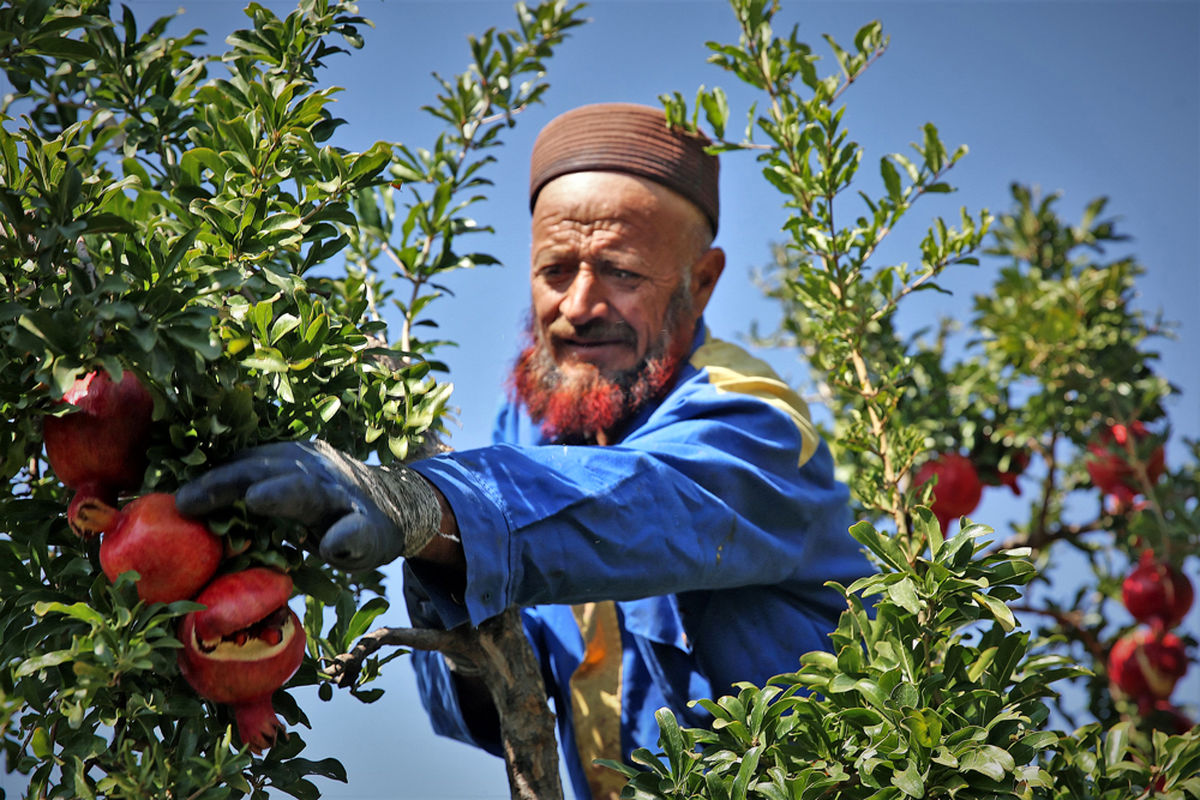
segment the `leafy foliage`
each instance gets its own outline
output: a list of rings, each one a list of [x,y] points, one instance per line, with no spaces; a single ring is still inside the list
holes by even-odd
[[[305,0],[285,18],[254,2],[246,8],[247,26],[229,36],[225,53],[209,55],[202,31],[171,35],[167,16],[143,28],[127,8],[115,11],[106,0],[38,1],[0,6],[4,70],[14,89],[0,118],[0,389],[2,466],[8,489],[0,501],[0,732],[9,768],[29,775],[29,797],[265,797],[268,786],[305,799],[319,795],[310,777],[347,779],[337,760],[301,758],[304,742],[295,732],[258,759],[234,742],[229,710],[200,700],[178,676],[174,622],[196,604],[144,605],[126,577],[111,586],[100,572],[96,544],[75,538],[62,516],[67,495],[41,458],[41,424],[76,378],[89,370],[134,371],[154,397],[154,424],[142,491],[167,491],[252,443],[320,437],[346,452],[387,463],[436,447],[451,387],[433,376],[436,344],[412,337],[411,326],[435,296],[430,280],[448,270],[493,262],[487,254],[457,254],[456,236],[479,228],[463,212],[487,185],[478,151],[498,146],[515,113],[545,92],[544,61],[578,19],[564,1],[517,7],[517,29],[471,40],[472,67],[449,82],[428,110],[448,124],[431,151],[380,141],[359,154],[336,146],[330,103],[338,89],[319,85],[318,74],[327,60],[361,46],[364,20],[349,1]],[[305,554],[305,531],[234,515],[213,524],[225,540],[229,570],[260,562],[288,570],[306,599],[309,656],[292,684],[319,683],[322,661],[346,650],[384,608],[378,573],[350,579]],[[384,252],[398,255],[412,284],[403,331],[394,339],[376,312],[382,292],[375,261]],[[279,691],[275,706],[291,726],[308,721],[291,696]],[[394,183],[414,187],[396,225]],[[378,675],[381,659],[362,671],[363,683]],[[357,689],[360,699],[373,700],[380,691]]]
[[[1197,797],[1200,730],[1164,700],[1151,709],[1108,683],[1108,645],[1132,626],[1113,622],[1122,577],[1144,548],[1175,565],[1200,552],[1194,442],[1191,462],[1157,480],[1148,465],[1166,436],[1164,399],[1171,391],[1144,345],[1166,328],[1135,310],[1133,285],[1142,268],[1130,257],[1100,260],[1120,238],[1099,199],[1088,206],[1079,225],[1067,225],[1055,215],[1054,200],[1013,185],[1014,210],[999,217],[962,210],[956,228],[936,217],[920,243],[917,264],[877,264],[881,243],[922,196],[953,191],[945,178],[967,148],[948,149],[932,123],[924,125],[910,155],[891,153],[879,159],[880,195],[850,194],[865,153],[842,126],[842,96],[887,49],[879,23],[862,26],[849,49],[826,37],[837,68],[823,75],[809,45],[771,30],[778,4],[767,0],[730,0],[741,32],[738,44],[710,43],[710,61],[761,92],[740,141],[725,138],[731,114],[724,91],[700,88],[691,111],[679,93],[661,98],[674,124],[695,128],[703,112],[718,152],[752,151],[790,213],[767,290],[783,305],[784,321],[772,340],[804,351],[819,395],[839,410],[831,432],[862,520],[851,529],[880,571],[842,589],[848,606],[832,636],[832,653],[806,653],[799,670],[702,705],[713,717],[710,729],[683,729],[666,709],[659,714],[661,755],[639,750],[635,767],[610,764],[630,777],[624,798],[922,798]],[[925,507],[938,487],[911,485],[914,468],[944,452],[967,455],[986,484],[1018,487],[1018,475],[1039,478],[1025,522],[1002,542],[985,526],[964,519],[952,537]],[[944,322],[932,342],[903,335],[897,312],[952,266],[979,263],[981,254],[1004,260],[992,290],[976,298],[967,341],[958,343]],[[1127,497],[1103,497],[1085,467],[1097,447],[1116,453],[1132,475]],[[1092,571],[1071,604],[1042,596],[1065,549],[1080,553]],[[1069,680],[1086,688],[1088,722],[1070,734],[1052,726],[1073,715],[1058,693]],[[1108,427],[1144,421],[1154,432],[1119,446],[1100,444]]]

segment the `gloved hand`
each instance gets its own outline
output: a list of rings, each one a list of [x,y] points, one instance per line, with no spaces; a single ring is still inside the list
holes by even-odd
[[[369,466],[320,441],[306,442],[280,442],[252,448],[177,490],[176,505],[184,515],[203,516],[242,499],[251,513],[294,520],[321,536],[318,552],[330,564],[350,571],[374,568],[403,556],[418,554],[435,536],[441,523],[441,507],[433,487],[414,471],[402,466],[383,467]]]

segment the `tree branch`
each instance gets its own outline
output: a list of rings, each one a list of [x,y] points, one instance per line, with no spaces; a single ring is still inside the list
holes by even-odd
[[[499,715],[501,738],[512,800],[562,800],[564,795],[558,771],[558,757],[553,715],[548,706],[540,670],[524,632],[518,608],[511,608],[475,627],[465,625],[448,631],[406,628],[381,628],[362,637],[349,652],[338,656],[325,672],[340,687],[353,687],[365,659],[385,646],[402,646],[425,651],[439,651],[450,659],[457,673],[484,681]]]

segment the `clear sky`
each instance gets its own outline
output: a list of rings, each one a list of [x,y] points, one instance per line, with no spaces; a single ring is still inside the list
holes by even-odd
[[[784,2],[780,30],[799,22],[801,37],[826,56],[822,32],[849,44],[857,27],[879,18],[892,47],[846,95],[845,127],[866,149],[861,175],[871,176],[882,154],[907,150],[925,122],[934,121],[949,147],[966,142],[971,153],[949,176],[960,191],[918,206],[895,235],[887,257],[916,262],[917,244],[933,214],[956,220],[959,208],[1008,210],[1010,182],[1017,181],[1064,193],[1057,209],[1070,222],[1096,195],[1110,196],[1109,212],[1132,239],[1120,252],[1134,252],[1148,270],[1140,285],[1140,307],[1181,323],[1176,341],[1162,343],[1160,369],[1183,393],[1167,406],[1176,432],[1167,459],[1183,457],[1179,436],[1200,437],[1200,370],[1194,314],[1200,303],[1200,5],[1193,2]],[[432,307],[444,337],[461,345],[444,353],[456,389],[451,402],[462,411],[451,443],[457,450],[487,444],[491,419],[528,302],[527,162],[532,141],[545,121],[578,104],[602,101],[656,102],[657,94],[677,90],[690,98],[699,84],[724,86],[736,113],[743,113],[752,98],[729,75],[706,64],[705,41],[737,42],[736,24],[726,4],[715,0],[597,0],[550,64],[545,104],[522,114],[491,174],[493,199],[474,214],[498,233],[471,246],[495,254],[504,265],[454,276],[449,282],[456,294]],[[420,109],[437,91],[429,72],[454,75],[468,64],[466,35],[513,24],[509,2],[363,0],[359,11],[375,23],[361,51],[331,59],[325,83],[345,87],[334,112],[348,121],[335,142],[357,151],[380,139],[426,147],[437,128]],[[338,757],[350,772],[350,785],[319,782],[327,800],[402,798],[471,800],[508,797],[501,761],[433,736],[413,693],[411,673],[401,660],[391,663],[383,700],[366,707],[344,695],[327,704],[299,693],[316,730],[303,732],[309,758]],[[775,328],[779,311],[751,284],[750,271],[765,264],[786,213],[749,155],[731,154],[723,159],[721,245],[729,262],[706,319],[716,335],[735,339],[746,334],[753,319],[764,331]],[[245,21],[235,0],[127,0],[144,25],[153,17],[185,9],[174,30],[205,28],[213,48]],[[950,272],[941,283],[955,293],[910,308],[902,323],[916,329],[944,314],[967,318],[973,293],[990,286],[997,263]],[[975,516],[1002,531],[1014,506],[992,491]],[[804,385],[804,369],[791,352],[761,354],[796,385]],[[1200,697],[1200,670],[1195,666],[1175,697]],[[407,622],[398,606],[382,619],[387,625]],[[1200,635],[1200,616],[1195,609],[1185,625]],[[282,17],[292,3],[265,2]],[[1199,585],[1195,562],[1188,570]]]

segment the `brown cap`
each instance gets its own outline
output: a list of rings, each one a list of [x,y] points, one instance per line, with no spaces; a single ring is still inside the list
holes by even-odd
[[[582,106],[557,116],[543,128],[533,147],[530,175],[530,209],[534,207],[539,192],[550,181],[565,174],[587,171],[612,171],[628,173],[649,179],[666,186],[689,200],[705,214],[715,235],[719,217],[718,177],[719,165],[718,158],[703,151],[711,142],[703,135],[668,129],[662,109],[627,103],[606,103]]]

